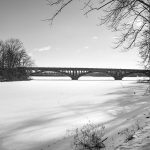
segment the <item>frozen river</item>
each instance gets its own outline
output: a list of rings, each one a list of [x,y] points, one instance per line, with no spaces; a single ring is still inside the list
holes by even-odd
[[[135,92],[134,86],[136,86],[135,81],[113,81],[110,77],[110,81],[94,80],[82,80],[77,81],[65,80],[52,80],[40,78],[35,80],[18,82],[1,82],[0,85],[0,150],[33,150],[35,145],[40,143],[42,144],[56,139],[61,138],[66,134],[66,130],[73,129],[82,125],[89,121],[97,123],[106,122],[114,119],[116,112],[121,108],[117,104],[116,99],[118,99],[125,94],[123,91],[127,91],[131,93],[131,94]]]

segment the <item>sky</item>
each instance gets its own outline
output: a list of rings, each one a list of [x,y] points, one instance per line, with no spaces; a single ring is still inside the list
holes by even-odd
[[[110,30],[104,25],[102,26],[98,26],[100,14],[96,13],[91,13],[88,17],[84,16],[82,10],[81,11],[82,6],[80,2],[76,0],[64,10],[60,13],[54,21],[52,25],[48,22],[43,20],[51,17],[55,10],[48,5],[46,0],[0,0],[0,40],[6,40],[10,38],[16,38],[20,39],[23,43],[25,48],[34,61],[36,66],[51,67],[81,67],[110,68],[142,68],[139,64],[140,58],[136,49],[131,50],[127,52],[122,52],[122,48],[114,49],[114,45],[116,34]]]

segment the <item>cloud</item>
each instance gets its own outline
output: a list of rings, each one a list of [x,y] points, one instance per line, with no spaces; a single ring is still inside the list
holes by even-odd
[[[97,36],[93,36],[92,39],[96,40],[100,37]]]
[[[86,46],[85,45],[84,49],[88,49],[90,47]]]
[[[44,52],[42,51],[47,51],[51,49],[51,46],[45,46],[47,47],[37,48],[36,47],[35,51]]]

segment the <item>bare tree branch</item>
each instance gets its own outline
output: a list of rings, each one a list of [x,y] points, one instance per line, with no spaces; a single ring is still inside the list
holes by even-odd
[[[51,21],[51,25],[53,21],[56,17],[67,5],[73,1],[74,0],[70,0],[67,2],[62,4],[60,8],[58,10],[51,18],[45,20],[47,21]],[[60,0],[57,0],[56,2],[52,3],[49,4],[52,6],[58,4],[59,4],[64,1]]]
[[[115,0],[112,0],[99,7],[93,7],[95,8],[90,7],[90,11],[89,9],[84,15],[86,15],[91,12],[95,10],[97,10],[97,11],[110,4]]]
[[[139,54],[140,54],[143,61],[146,65],[150,67],[150,1],[148,0],[84,0],[83,4],[83,8],[81,10],[85,12],[84,15],[87,15],[92,12],[97,11],[100,16],[100,25],[105,24],[114,31],[119,31],[121,34],[120,38],[116,43],[116,48],[122,46],[126,51],[126,49],[130,49],[136,46],[139,50]],[[53,22],[53,21],[67,5],[71,4],[71,3],[76,0],[56,0],[52,1],[48,0],[49,3],[51,7],[55,7],[58,8],[55,13],[51,18],[46,20]]]

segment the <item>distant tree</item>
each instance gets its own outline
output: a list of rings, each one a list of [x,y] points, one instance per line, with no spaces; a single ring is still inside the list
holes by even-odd
[[[24,70],[24,75],[22,71],[22,75],[17,71],[18,67],[25,67],[32,66],[33,64],[33,62],[31,58],[27,53],[23,46],[23,43],[18,39],[11,39],[4,41],[0,41],[0,68],[3,69],[3,75],[4,77],[9,79],[20,78],[24,76],[25,78],[25,72]]]
[[[100,24],[105,24],[114,31],[118,31],[122,34],[117,38],[116,47],[116,48],[122,46],[124,50],[125,49],[127,50],[136,47],[139,49],[139,53],[141,56],[143,60],[143,64],[145,65],[145,68],[150,68],[150,0],[85,0],[81,1],[84,13],[86,15],[95,11],[99,12],[100,18]],[[52,23],[53,21],[59,14],[64,9],[75,0],[47,0],[49,5],[56,8],[56,10],[54,14],[50,17],[52,18],[46,19]]]
[[[2,68],[3,60],[3,53],[4,47],[3,49],[4,44],[2,40],[0,42],[0,68]]]

